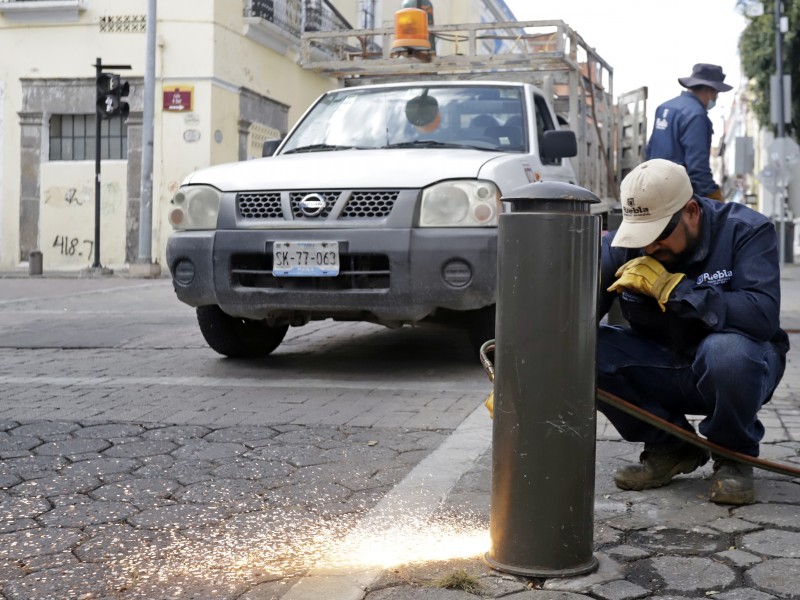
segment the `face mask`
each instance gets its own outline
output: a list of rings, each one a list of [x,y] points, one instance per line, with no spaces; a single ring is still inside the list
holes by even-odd
[[[714,108],[716,104],[716,100],[714,99],[710,99],[706,107],[707,112]]]

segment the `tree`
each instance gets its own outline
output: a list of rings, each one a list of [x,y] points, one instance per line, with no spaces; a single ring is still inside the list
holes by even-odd
[[[770,76],[776,73],[775,38],[775,0],[765,0],[761,2],[764,8],[763,15],[755,17],[747,17],[748,23],[739,39],[739,50],[744,75],[750,80],[752,106],[760,125],[776,131],[776,126],[770,123]],[[785,131],[786,135],[792,135],[800,124],[800,35],[797,30],[800,25],[800,0],[783,0],[783,14],[788,17],[790,27],[783,37],[783,73],[791,76],[791,110],[792,124],[786,124]],[[753,0],[736,0],[736,6],[744,12],[749,5],[758,4]]]

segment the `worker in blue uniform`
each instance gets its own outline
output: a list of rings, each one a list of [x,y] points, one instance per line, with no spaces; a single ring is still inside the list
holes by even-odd
[[[766,217],[741,204],[716,202],[695,194],[684,166],[658,158],[640,164],[621,182],[622,224],[603,239],[599,319],[605,315],[616,297],[629,327],[599,325],[597,355],[598,387],[628,400],[643,409],[689,431],[695,431],[685,415],[704,415],[698,429],[707,439],[723,447],[755,457],[765,430],[756,413],[771,397],[782,376],[789,344],[787,334],[779,327],[780,275],[775,229]],[[638,490],[665,486],[676,474],[693,472],[709,460],[708,452],[600,402],[598,407],[627,441],[645,442],[639,464],[624,466],[615,473],[615,484],[622,489]],[[709,500],[722,504],[747,504],[754,501],[753,467],[715,455]]]
[[[719,93],[731,90],[732,86],[724,83],[725,75],[720,66],[703,63],[694,64],[692,76],[677,79],[687,89],[678,96],[661,104],[656,110],[653,130],[645,150],[646,159],[660,158],[672,161],[685,167],[690,179],[694,193],[720,201],[724,199],[720,188],[714,181],[710,166],[710,154],[713,131],[712,123],[707,114],[715,105]]]

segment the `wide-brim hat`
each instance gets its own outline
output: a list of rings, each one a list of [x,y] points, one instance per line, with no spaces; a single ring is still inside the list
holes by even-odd
[[[679,83],[686,88],[691,88],[696,86],[703,85],[710,87],[720,92],[725,92],[734,89],[729,85],[724,83],[725,75],[721,66],[703,63],[699,63],[694,65],[691,76],[682,78],[678,78]]]
[[[620,190],[623,216],[622,221],[611,243],[612,247],[643,248],[655,241],[664,230],[674,214],[683,208],[693,196],[692,184],[684,167],[664,159],[653,159],[637,165],[622,181]]]

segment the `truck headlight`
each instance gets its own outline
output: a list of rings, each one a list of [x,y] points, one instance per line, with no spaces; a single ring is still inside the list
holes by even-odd
[[[496,185],[490,181],[472,180],[453,180],[435,184],[423,190],[419,221],[419,227],[476,227],[497,225],[497,216],[501,210],[500,194]]]
[[[213,187],[198,185],[181,187],[175,194],[171,201],[172,207],[169,212],[169,221],[174,230],[210,230],[216,228],[217,219],[220,202],[220,192]]]

